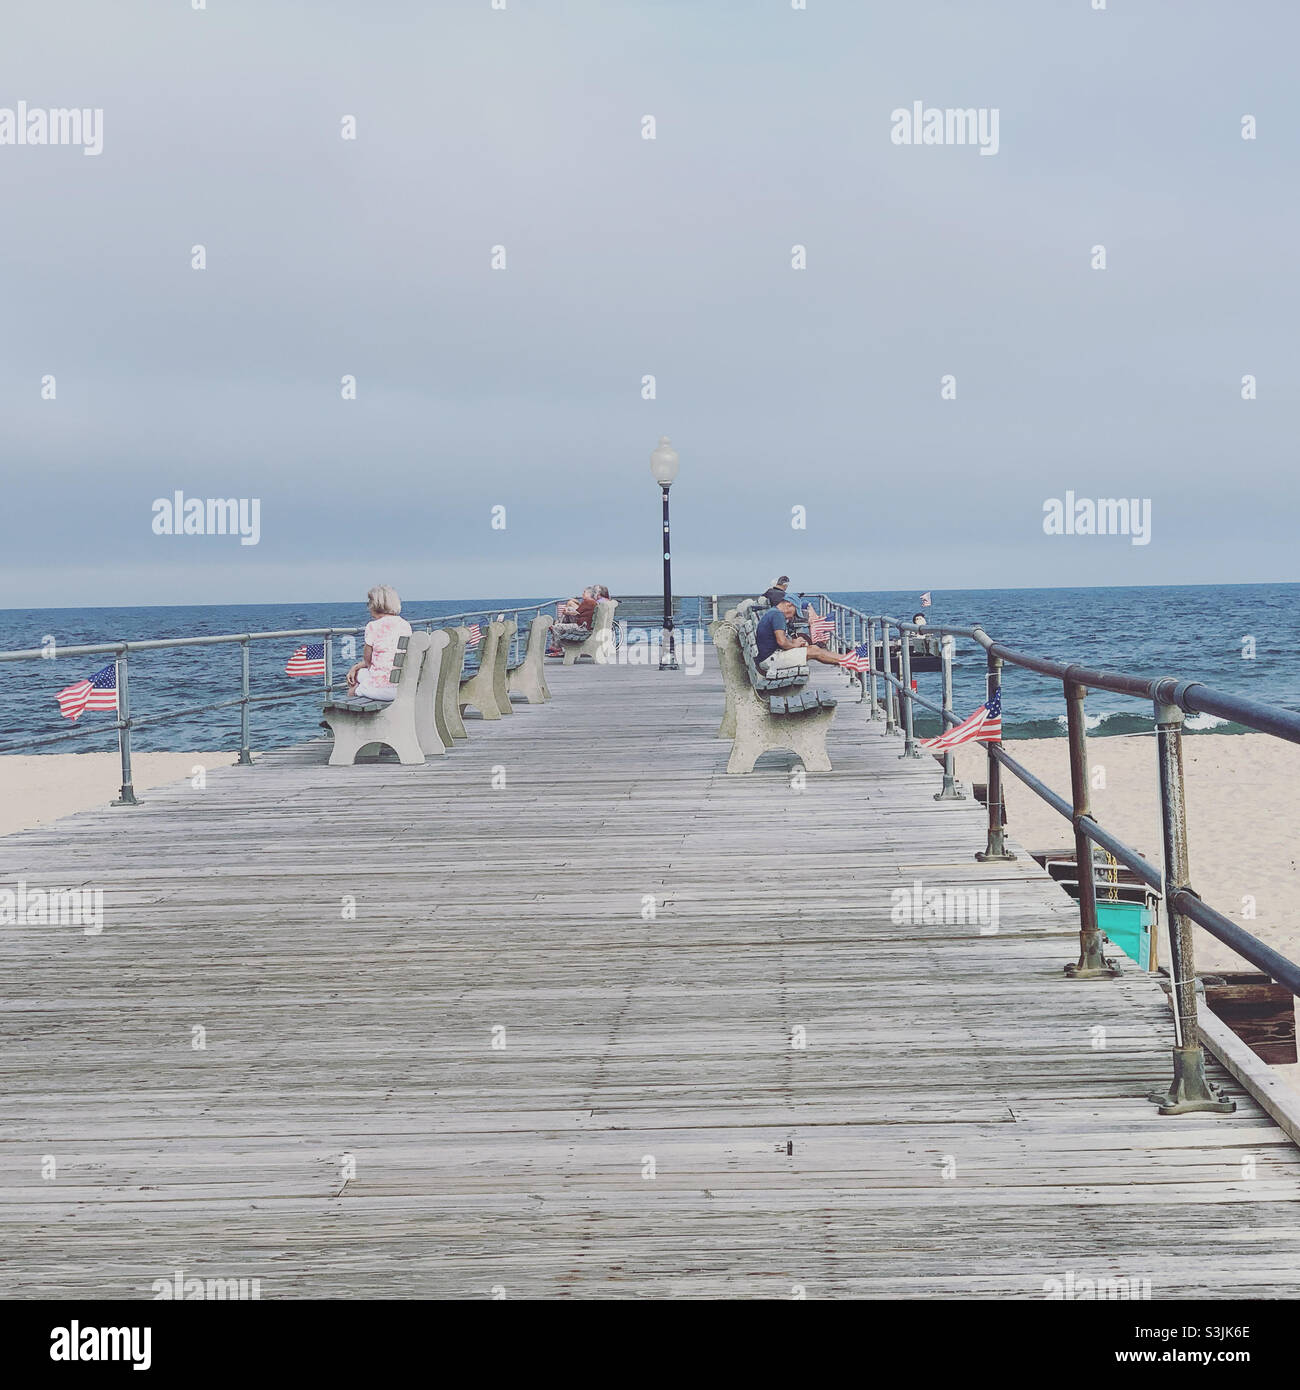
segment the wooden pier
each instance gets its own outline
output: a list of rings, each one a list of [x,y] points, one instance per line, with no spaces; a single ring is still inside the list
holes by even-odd
[[[828,744],[835,770],[797,781],[774,754],[750,777],[725,777],[721,682],[710,652],[702,675],[629,666],[548,668],[555,701],[470,727],[470,741],[424,766],[327,767],[319,741],[143,795],[139,808],[98,810],[0,840],[0,884],[104,889],[104,931],[5,925],[0,1018],[0,1286],[7,1297],[152,1298],[156,1279],[258,1278],[262,1297],[1045,1297],[1055,1280],[1149,1281],[1150,1297],[1300,1296],[1300,1152],[1250,1097],[1216,1068],[1237,1113],[1160,1118],[1144,1094],[1169,1082],[1171,1022],[1163,994],[1148,976],[1075,984],[1061,974],[1077,947],[1077,909],[1021,850],[1015,863],[978,865],[985,815],[973,801],[938,803],[935,763],[904,759],[836,672],[824,679],[842,698]],[[998,925],[895,922],[895,889],[996,888]]]

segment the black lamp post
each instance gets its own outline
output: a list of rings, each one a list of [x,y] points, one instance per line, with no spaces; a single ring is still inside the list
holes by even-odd
[[[651,472],[662,491],[663,515],[662,531],[663,545],[664,604],[663,626],[667,647],[661,646],[659,670],[679,670],[675,649],[672,608],[670,523],[669,518],[669,490],[678,473],[679,459],[668,438],[664,435],[651,456]]]

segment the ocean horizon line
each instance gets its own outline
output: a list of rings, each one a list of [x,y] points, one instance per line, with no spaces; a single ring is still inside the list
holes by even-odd
[[[947,596],[965,594],[1104,592],[1114,591],[1277,588],[1300,588],[1300,580],[1254,580],[1244,581],[1155,584],[1028,585],[976,586],[965,588],[933,588],[929,591]],[[291,598],[257,602],[219,601],[160,604],[142,603],[82,604],[0,607],[0,614],[40,612],[99,612],[146,609],[163,611],[199,608],[280,608],[298,606],[342,606],[363,601],[355,595],[343,598]],[[562,596],[555,592],[543,598],[535,596],[423,597],[404,599],[404,603],[464,604],[468,610],[486,605],[527,606],[549,602]],[[928,592],[914,586],[883,588],[853,588],[825,586],[820,588],[796,589],[799,594],[870,594],[893,595]],[[691,597],[748,592],[740,589],[702,589],[674,588],[675,597]],[[652,585],[644,591],[635,591],[638,596],[656,597],[660,591]]]

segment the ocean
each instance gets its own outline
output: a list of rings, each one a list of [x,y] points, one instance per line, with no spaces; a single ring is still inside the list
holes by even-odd
[[[926,616],[931,624],[980,625],[999,641],[1030,653],[1112,670],[1155,676],[1174,675],[1300,711],[1300,584],[936,591]],[[334,626],[359,626],[367,616],[355,602],[317,604],[0,610],[0,650],[38,648],[50,637],[59,647],[106,642]],[[73,726],[59,714],[55,692],[95,672],[110,657],[0,663],[1,751],[22,752],[38,740],[77,729],[77,736],[30,750],[56,752],[103,750],[117,746],[112,714],[87,713]],[[132,716],[142,718],[235,697],[239,694],[240,649],[235,645],[135,653],[129,658]],[[291,640],[251,644],[251,687],[253,694],[285,693],[285,703],[251,706],[251,742],[254,749],[288,745],[318,733],[319,709],[315,681],[286,677],[283,665],[298,644]],[[1064,736],[1064,714],[1059,684],[1032,673],[1008,667],[1004,673],[1004,740]],[[227,709],[151,724],[133,730],[133,748],[160,752],[237,748],[240,711]],[[1096,691],[1088,700],[1088,729],[1097,737],[1150,730],[1151,711],[1136,701]],[[959,714],[970,713],[983,698],[985,657],[975,643],[959,641],[954,669],[954,704]],[[408,602],[402,613],[413,621],[469,611],[489,620],[497,611],[542,601],[539,597]],[[919,608],[919,595],[909,592],[831,592],[830,597],[868,612],[908,617]],[[1240,732],[1239,727],[1206,715],[1188,719],[1189,732]],[[939,675],[918,675],[920,693],[938,700]],[[937,732],[937,719],[918,710],[916,728],[923,736]],[[347,665],[335,646],[335,673]]]

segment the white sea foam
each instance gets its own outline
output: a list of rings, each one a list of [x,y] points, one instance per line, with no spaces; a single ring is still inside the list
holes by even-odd
[[[1199,712],[1186,717],[1185,726],[1188,730],[1197,731],[1206,731],[1229,723],[1230,721],[1207,713]]]
[[[1090,714],[1085,711],[1085,730],[1089,731],[1100,727],[1108,716],[1104,714]],[[1068,717],[1063,713],[1055,717],[1063,729],[1068,729]]]

